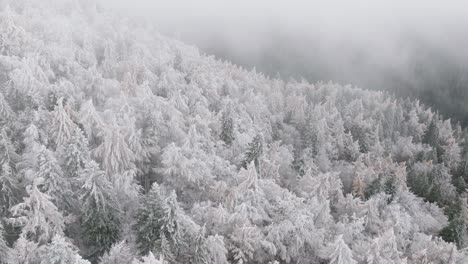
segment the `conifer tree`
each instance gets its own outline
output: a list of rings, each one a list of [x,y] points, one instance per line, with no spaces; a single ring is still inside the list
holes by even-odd
[[[65,176],[70,179],[77,177],[80,170],[84,168],[85,164],[89,161],[90,157],[87,138],[84,135],[82,130],[78,127],[76,127],[73,132],[69,141],[65,144],[62,157],[64,169]]]
[[[175,258],[185,245],[184,236],[183,222],[185,216],[176,199],[175,191],[166,196],[157,183],[154,183],[152,189],[147,195],[137,213],[137,220],[134,229],[136,233],[136,240],[138,248],[143,255],[156,250],[162,253],[165,259],[168,259],[172,254]]]
[[[450,209],[449,216],[449,222],[447,226],[443,228],[440,232],[440,236],[446,241],[455,243],[459,249],[465,245],[465,240],[467,226],[468,216],[468,205],[466,199],[459,197],[456,202],[449,206],[449,211]]]
[[[57,104],[52,114],[51,134],[55,142],[57,147],[61,146],[67,142],[71,137],[73,132],[77,126],[72,120],[69,113],[72,110],[66,108],[69,106],[64,105],[64,98],[61,97],[57,100]]]
[[[13,218],[10,218],[11,223],[22,228],[20,236],[27,238],[42,244],[49,242],[55,234],[59,235],[63,234],[64,225],[64,221],[63,217],[56,207],[52,202],[52,198],[48,195],[40,191],[39,186],[43,184],[44,180],[41,178],[36,178],[32,185],[27,186],[26,190],[28,195],[23,202],[13,206],[10,210],[12,214]]]
[[[102,256],[99,263],[102,264],[131,264],[133,257],[133,255],[128,245],[123,241],[120,242],[115,244],[114,244],[111,249]]]
[[[0,222],[0,264],[8,264],[8,260],[10,259],[10,253],[11,249],[8,246],[5,240],[4,235],[4,231],[2,222]]]
[[[97,260],[103,254],[110,249],[113,244],[119,239],[121,224],[119,208],[116,202],[115,194],[113,191],[111,183],[108,181],[104,171],[100,170],[98,164],[91,160],[86,165],[80,174],[81,182],[83,182],[82,191],[80,198],[82,206],[81,224],[84,238],[91,247],[89,257],[92,260]]]
[[[68,242],[65,238],[57,234],[52,240],[52,242],[45,247],[45,253],[41,255],[41,260],[40,264],[89,264],[89,261],[83,260],[81,256],[75,250],[73,245]]]
[[[42,191],[50,196],[58,207],[60,210],[69,209],[73,202],[70,200],[72,196],[72,192],[70,184],[67,179],[63,177],[63,173],[59,165],[57,160],[54,155],[51,151],[42,146],[38,156],[38,170],[35,174],[35,178],[41,178],[45,180],[41,186],[41,191]]]
[[[235,139],[234,134],[234,122],[230,111],[224,111],[221,120],[221,128],[220,139],[227,145],[225,146],[230,146],[234,140]]]
[[[20,189],[20,185],[16,175],[13,174],[13,170],[8,163],[4,163],[0,170],[0,216],[6,216],[8,212],[9,208],[11,208],[17,201],[17,195]]]
[[[249,143],[247,151],[245,155],[245,157],[242,163],[242,167],[247,170],[247,166],[253,161],[258,172],[259,170],[259,158],[262,153],[263,149],[263,144],[262,139],[260,135],[256,135],[258,136],[255,136],[251,143]]]
[[[329,263],[332,264],[357,264],[357,261],[353,259],[352,252],[350,248],[348,246],[343,239],[343,235],[339,235],[332,244],[329,245],[327,249],[330,253],[329,257],[330,261]]]

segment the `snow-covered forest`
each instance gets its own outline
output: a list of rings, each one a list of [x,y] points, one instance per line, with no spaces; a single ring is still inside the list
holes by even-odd
[[[55,264],[272,263],[306,263],[355,264],[359,263],[458,264],[468,263],[468,196],[466,191],[468,176],[468,132],[417,101],[397,99],[388,94],[336,84],[274,79],[201,53],[196,48],[160,35],[151,24],[116,16],[97,6],[93,0],[5,0],[0,3],[0,233],[0,264]]]

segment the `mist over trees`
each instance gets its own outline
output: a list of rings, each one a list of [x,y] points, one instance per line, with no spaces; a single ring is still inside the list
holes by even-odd
[[[160,34],[152,24],[124,18],[107,11],[91,0],[10,0],[0,4],[0,264],[66,264],[265,263],[395,263],[439,263],[462,264],[468,262],[468,191],[468,131],[417,101],[398,98],[386,92],[366,90],[332,82],[311,82],[273,78],[202,53],[196,48]]]
[[[290,32],[283,28],[272,28],[265,32],[259,32],[260,37],[254,37],[250,40],[240,33],[240,37],[246,38],[245,42],[238,46],[230,44],[232,37],[227,33],[209,30],[208,36],[198,38],[187,36],[186,38],[197,44],[205,52],[230,61],[248,68],[254,68],[271,76],[299,80],[303,78],[311,82],[324,81],[335,81],[353,85],[365,89],[386,91],[402,98],[410,97],[418,100],[456,122],[460,122],[464,125],[468,125],[468,58],[462,46],[468,44],[468,31],[460,25],[438,37],[446,40],[435,40],[415,30],[408,29],[394,36],[386,37],[388,48],[382,49],[374,44],[354,44],[351,37],[345,36],[341,39],[327,38],[326,33],[313,33],[316,28],[311,28],[312,34],[304,29],[295,29],[299,32]],[[248,48],[251,42],[259,42],[258,46],[251,52]],[[454,47],[450,45],[454,42],[458,44]],[[218,41],[208,41],[214,38]]]

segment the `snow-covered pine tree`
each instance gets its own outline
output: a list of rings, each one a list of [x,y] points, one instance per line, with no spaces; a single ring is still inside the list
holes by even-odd
[[[109,251],[104,254],[101,258],[99,262],[99,264],[131,264],[134,256],[129,247],[124,240],[113,245]]]
[[[262,138],[259,134],[253,138],[253,139],[251,143],[249,143],[247,151],[245,154],[245,157],[241,165],[244,169],[247,169],[247,166],[253,161],[258,172],[259,170],[259,158],[262,153],[263,149],[263,145]]]
[[[9,208],[10,208],[17,202],[18,198],[18,194],[20,190],[20,184],[16,176],[13,172],[13,170],[8,163],[4,163],[1,168],[0,173],[0,216],[7,216]]]
[[[234,134],[234,121],[232,117],[232,114],[229,107],[227,110],[222,113],[221,122],[221,128],[220,139],[227,145],[225,146],[230,146],[235,139]]]
[[[8,264],[8,260],[10,259],[11,250],[8,246],[5,240],[4,235],[4,230],[2,222],[0,220],[0,264]]]
[[[84,135],[82,130],[78,127],[76,127],[73,132],[69,141],[66,143],[62,152],[63,153],[61,157],[65,175],[68,179],[72,179],[78,176],[78,172],[83,169],[85,164],[89,161],[90,157],[88,142],[87,138]]]
[[[73,132],[77,126],[73,121],[70,116],[71,111],[68,105],[64,105],[64,99],[65,98],[61,97],[57,100],[57,104],[52,112],[51,135],[54,140],[57,147],[63,146],[72,136]]]
[[[215,236],[210,236],[206,237],[206,229],[204,225],[199,231],[195,239],[194,246],[195,250],[193,258],[193,264],[228,264],[226,257],[227,251],[224,246],[223,238],[217,235]]]
[[[48,243],[55,235],[63,235],[64,221],[63,217],[55,205],[54,205],[50,196],[40,191],[40,186],[44,184],[44,178],[35,178],[33,184],[26,187],[26,191],[29,196],[24,198],[24,201],[14,206],[10,210],[13,216],[9,220],[13,225],[22,227],[20,236],[42,244]]]
[[[50,196],[53,200],[56,205],[60,210],[70,209],[73,203],[72,198],[73,196],[70,183],[64,176],[60,166],[57,160],[52,152],[43,146],[42,145],[38,157],[38,169],[35,174],[35,178],[40,178],[44,179],[44,181],[40,188],[42,192],[43,192]]]
[[[181,252],[187,251],[188,241],[185,240],[193,236],[190,232],[193,224],[185,226],[186,223],[190,223],[185,214],[178,204],[175,192],[171,192],[168,194],[154,182],[152,189],[147,195],[137,213],[137,220],[134,227],[136,234],[136,241],[141,254],[146,254],[149,252],[161,252],[166,260],[173,258],[177,258]]]
[[[58,235],[55,235],[52,240],[50,244],[46,245],[44,249],[44,253],[41,253],[41,259],[40,264],[89,264],[89,262],[83,259],[77,252],[73,245],[69,242],[62,236]]]
[[[121,226],[121,217],[118,204],[116,202],[115,194],[113,191],[112,185],[108,180],[104,171],[100,170],[99,166],[95,161],[91,160],[86,163],[84,168],[80,173],[80,181],[83,184],[80,199],[82,206],[81,224],[83,231],[83,236],[89,247],[88,257],[93,260],[97,260],[103,254],[110,249],[113,244],[119,239]]]
[[[357,264],[357,261],[353,259],[353,254],[351,250],[348,246],[343,239],[343,235],[340,235],[336,237],[335,241],[327,246],[326,252],[328,252],[329,253],[328,258],[330,260],[329,264]]]

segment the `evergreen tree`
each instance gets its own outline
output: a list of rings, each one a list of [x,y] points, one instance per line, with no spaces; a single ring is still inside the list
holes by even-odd
[[[59,165],[57,160],[54,155],[51,151],[42,146],[38,156],[38,170],[35,174],[35,178],[41,178],[45,180],[41,186],[41,191],[42,191],[50,196],[58,207],[58,208],[62,210],[71,208],[73,202],[70,200],[73,195],[69,181],[63,177],[63,173]]]
[[[436,146],[438,142],[439,133],[439,129],[437,123],[438,123],[438,119],[437,116],[433,118],[425,132],[423,139],[423,143],[428,144],[432,146]]]
[[[130,169],[135,168],[133,163],[135,158],[134,154],[125,140],[122,128],[115,124],[113,126],[109,127],[105,127],[103,131],[101,131],[99,135],[102,139],[102,142],[93,152],[98,161],[100,161],[105,172],[110,176],[114,176],[117,174],[121,174]],[[112,178],[112,181],[117,180],[117,179]]]
[[[136,234],[136,240],[138,248],[143,255],[156,250],[162,253],[166,260],[172,255],[176,257],[180,251],[185,245],[184,236],[184,231],[182,226],[185,216],[179,206],[174,192],[166,196],[158,185],[154,183],[152,188],[145,198],[140,208],[137,213],[137,220],[134,227]]]
[[[448,208],[449,222],[447,226],[443,228],[440,232],[440,236],[446,241],[456,243],[457,247],[462,248],[465,244],[464,240],[466,235],[467,224],[468,218],[468,206],[466,198],[461,198],[461,197]]]
[[[247,170],[247,166],[253,161],[258,172],[259,170],[259,158],[262,153],[263,149],[263,144],[262,139],[260,135],[256,135],[258,136],[255,136],[251,143],[249,143],[248,148],[243,161],[242,162],[242,167]]]
[[[163,197],[161,197],[161,191],[159,186],[155,182],[150,191],[144,199],[142,204],[137,213],[137,220],[134,227],[136,234],[136,240],[138,248],[143,255],[148,254],[149,252],[157,250],[160,243],[161,235],[160,231],[162,227],[161,221],[163,214]]]
[[[24,237],[20,236],[16,241],[11,251],[10,256],[7,262],[9,264],[19,264],[40,263],[40,260],[38,256],[38,244],[32,241],[28,240]]]
[[[206,230],[204,225],[199,231],[195,239],[194,246],[195,250],[193,258],[193,264],[218,264],[228,263],[226,257],[227,252],[224,246],[224,242],[221,236],[210,236],[206,237]]]
[[[57,105],[52,113],[51,134],[55,142],[57,147],[61,146],[67,142],[71,137],[73,132],[77,126],[72,120],[70,116],[70,110],[66,104],[64,107],[64,98],[60,97],[57,101]]]
[[[119,208],[112,187],[105,174],[99,167],[97,163],[89,160],[80,174],[81,182],[83,182],[82,191],[80,198],[82,206],[81,224],[83,231],[83,235],[90,248],[89,258],[94,261],[111,248],[112,245],[119,239],[121,224]]]
[[[40,264],[89,264],[89,262],[81,258],[75,250],[73,245],[68,242],[65,238],[57,234],[52,240],[52,242],[46,246],[44,254],[41,254],[41,260]]]
[[[8,246],[5,240],[4,235],[4,231],[2,222],[0,222],[0,264],[8,264],[8,260],[10,259],[10,253],[11,249]]]
[[[99,264],[130,264],[132,263],[133,255],[130,249],[127,244],[123,241],[120,242],[115,244],[114,244],[110,250],[104,254],[100,260]]]
[[[22,228],[20,236],[27,238],[42,244],[49,242],[55,234],[59,235],[63,234],[64,224],[64,220],[57,208],[52,202],[50,196],[40,191],[39,186],[43,184],[44,180],[41,178],[36,178],[33,183],[33,185],[27,186],[26,190],[28,195],[23,202],[13,206],[10,210],[13,216],[10,220],[14,225],[21,226]]]
[[[6,216],[8,212],[9,208],[11,208],[17,201],[17,195],[19,191],[19,182],[16,175],[13,174],[13,170],[8,163],[4,163],[1,168],[0,173],[0,216]]]
[[[329,254],[328,259],[330,259],[330,264],[357,264],[357,262],[353,257],[351,249],[348,246],[343,239],[343,235],[339,235],[332,244],[329,245],[326,250]]]
[[[65,144],[62,157],[65,175],[70,179],[77,177],[80,170],[84,168],[85,164],[89,161],[90,157],[87,138],[84,135],[82,130],[78,127],[76,127],[69,141]]]
[[[225,146],[230,146],[235,139],[234,134],[234,122],[230,111],[224,111],[221,120],[221,128],[220,139],[227,145]]]

